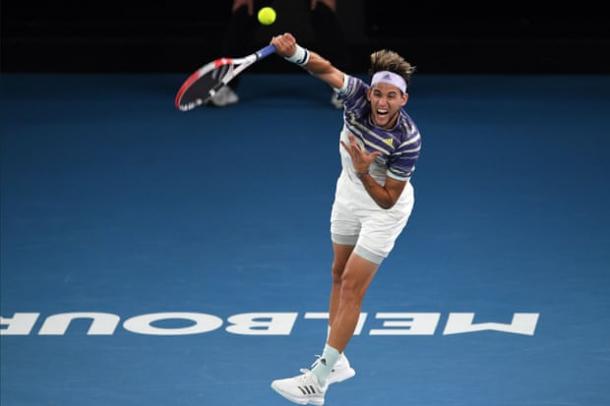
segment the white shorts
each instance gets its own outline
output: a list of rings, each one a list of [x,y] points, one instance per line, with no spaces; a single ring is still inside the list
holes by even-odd
[[[372,262],[379,264],[387,257],[393,248],[396,240],[406,225],[414,205],[414,190],[409,181],[395,205],[389,209],[383,209],[376,204],[362,185],[350,180],[347,174],[343,172],[337,182],[337,187],[331,215],[331,238],[334,243],[342,245],[355,245],[355,252],[360,256]]]

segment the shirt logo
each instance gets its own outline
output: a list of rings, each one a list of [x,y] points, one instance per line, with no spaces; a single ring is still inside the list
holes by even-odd
[[[391,147],[393,147],[393,143],[394,139],[392,137],[388,138],[382,141]]]

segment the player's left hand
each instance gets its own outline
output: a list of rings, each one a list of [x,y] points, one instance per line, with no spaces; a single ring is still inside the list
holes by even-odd
[[[381,152],[377,151],[370,153],[367,152],[366,149],[360,147],[357,142],[355,137],[351,134],[349,134],[349,145],[348,145],[342,141],[339,141],[344,148],[350,155],[355,170],[358,175],[367,174],[372,163],[377,157],[381,155]]]

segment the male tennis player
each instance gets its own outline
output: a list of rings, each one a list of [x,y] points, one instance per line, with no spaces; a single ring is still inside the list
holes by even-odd
[[[291,34],[287,33],[273,38],[271,42],[277,49],[277,53],[289,61],[298,64],[315,76],[330,85],[344,102],[344,125],[340,136],[342,171],[338,181],[331,217],[331,236],[333,245],[332,284],[329,313],[329,335],[321,357],[314,362],[311,369],[301,369],[302,374],[292,378],[272,381],[272,388],[288,400],[300,404],[322,405],[328,385],[351,378],[355,373],[343,352],[353,334],[359,317],[361,304],[366,291],[383,259],[389,255],[397,238],[405,226],[414,205],[414,192],[409,180],[415,168],[421,145],[420,134],[412,120],[403,109],[408,99],[408,83],[414,68],[396,53],[385,50],[372,53],[370,72],[372,76],[370,84],[342,72],[321,56],[299,46]]]

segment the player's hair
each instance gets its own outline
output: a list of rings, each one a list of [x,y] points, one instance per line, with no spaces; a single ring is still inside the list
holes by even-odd
[[[403,77],[408,85],[412,75],[415,71],[415,66],[413,66],[402,57],[394,51],[384,49],[375,52],[370,55],[370,64],[369,75],[372,77],[376,72],[383,71],[389,71],[397,74]]]

